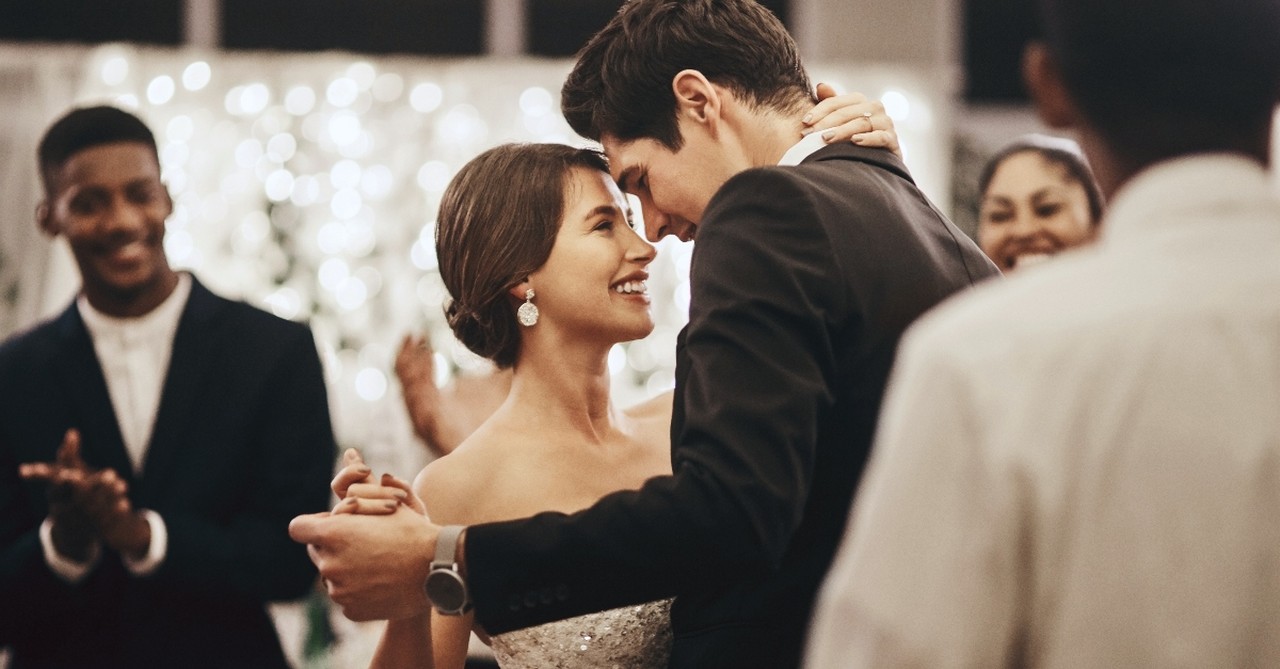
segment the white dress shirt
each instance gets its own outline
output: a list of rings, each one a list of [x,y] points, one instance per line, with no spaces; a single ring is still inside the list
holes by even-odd
[[[191,290],[191,276],[180,272],[176,288],[163,302],[150,312],[137,318],[118,318],[96,311],[82,294],[77,300],[76,306],[93,342],[94,349],[105,378],[110,398],[125,447],[136,475],[141,476],[171,356],[177,327]],[[74,583],[83,579],[100,558],[100,546],[95,543],[86,562],[77,562],[57,553],[52,541],[50,520],[46,519],[39,531],[44,554],[51,569],[65,580]],[[146,575],[158,568],[167,551],[167,531],[160,514],[144,509],[142,513],[151,526],[151,544],[143,560],[134,560],[122,555],[125,566],[137,575]]]
[[[1100,243],[960,296],[927,315],[907,333],[890,383],[875,448],[842,546],[821,594],[810,638],[808,667],[1280,667],[1280,368],[1280,203],[1260,165],[1237,157],[1215,154],[1166,162],[1141,173],[1119,191],[1104,222]]]
[[[823,139],[819,131],[806,135],[787,150],[779,161],[778,166],[793,166],[798,165],[806,158],[813,153],[826,146],[827,142]]]

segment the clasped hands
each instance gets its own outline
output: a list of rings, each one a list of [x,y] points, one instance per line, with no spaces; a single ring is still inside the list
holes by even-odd
[[[58,553],[74,561],[84,563],[92,557],[94,546],[100,542],[108,548],[134,560],[140,560],[146,555],[151,539],[151,526],[142,515],[134,510],[128,496],[128,483],[112,468],[94,470],[81,457],[81,438],[77,429],[67,430],[53,462],[26,463],[19,465],[19,475],[23,480],[44,482],[47,486],[53,543]]]
[[[355,621],[404,618],[424,613],[430,609],[423,587],[434,551],[439,528],[429,521],[424,505],[409,484],[389,474],[376,478],[355,449],[348,449],[343,456],[343,467],[333,479],[332,488],[339,501],[332,511],[298,516],[290,523],[289,532],[294,540],[307,545],[308,553],[320,572],[330,598],[343,609],[344,615]]]

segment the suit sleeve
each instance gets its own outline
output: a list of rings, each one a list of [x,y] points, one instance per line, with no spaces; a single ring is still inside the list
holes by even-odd
[[[40,601],[46,592],[66,587],[58,584],[45,565],[38,533],[38,523],[29,522],[33,515],[22,492],[22,484],[18,476],[18,463],[13,459],[4,426],[0,424],[0,600],[5,603],[0,609],[0,647],[12,641],[19,613]]]
[[[652,479],[639,491],[616,493],[572,516],[547,513],[531,519],[471,527],[467,535],[467,565],[479,622],[493,633],[580,614],[740,581],[771,570],[781,559],[801,518],[813,472],[817,425],[833,401],[826,373],[834,367],[829,323],[839,321],[843,303],[829,241],[802,189],[776,171],[747,171],[727,183],[708,208],[700,229],[691,272],[691,307],[685,344],[690,364],[680,393],[684,423],[673,435],[674,475]]]
[[[47,510],[34,507],[31,494],[33,488],[39,487],[43,496],[43,486],[22,482],[18,474],[18,466],[26,459],[18,457],[16,421],[24,420],[39,421],[40,417],[21,401],[25,393],[39,395],[28,388],[13,385],[0,388],[0,401],[6,408],[0,412],[0,603],[0,647],[16,640],[29,631],[33,620],[42,620],[74,611],[80,588],[57,577],[46,563],[39,536],[39,528]],[[29,349],[18,350],[7,345],[0,353],[0,379],[21,379],[30,377],[26,358],[33,357]],[[50,430],[49,443],[56,445],[60,434]]]
[[[326,509],[330,494],[328,486],[336,453],[322,371],[314,342],[308,329],[293,327],[275,365],[260,372],[268,378],[253,403],[259,407],[250,438],[254,459],[234,469],[251,480],[230,523],[215,522],[205,514],[169,510],[162,514],[168,530],[169,552],[153,577],[154,581],[212,593],[233,593],[262,601],[301,597],[313,583],[316,574],[303,546],[292,541],[286,532],[289,521],[297,515]]]
[[[1018,619],[1021,565],[1025,522],[1021,519],[1019,497],[1031,484],[1016,471],[1002,466],[983,447],[985,439],[979,417],[984,416],[980,377],[947,353],[955,341],[933,336],[926,347],[908,337],[891,381],[875,446],[846,534],[821,592],[810,633],[806,666],[816,669],[866,667],[999,667],[1016,665],[1014,630]]]

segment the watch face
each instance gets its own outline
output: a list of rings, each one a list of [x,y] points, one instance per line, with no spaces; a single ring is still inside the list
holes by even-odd
[[[438,569],[430,572],[425,584],[426,595],[433,605],[442,613],[459,613],[463,611],[467,601],[467,595],[465,585],[460,577],[456,572],[446,569]]]

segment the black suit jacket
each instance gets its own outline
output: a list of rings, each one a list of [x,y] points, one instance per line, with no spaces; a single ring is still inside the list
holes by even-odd
[[[57,317],[7,341],[0,349],[0,643],[12,645],[14,667],[287,667],[265,602],[303,596],[314,583],[315,573],[303,546],[290,540],[286,526],[293,516],[327,508],[335,449],[319,358],[309,328],[214,295],[195,281],[180,321],[143,474],[137,476],[129,461],[90,336],[74,304]],[[156,573],[134,578],[109,550],[81,584],[69,585],[52,573],[43,558],[37,531],[48,510],[43,486],[21,482],[16,475],[20,462],[52,461],[66,429],[81,430],[83,456],[91,466],[113,468],[129,482],[131,503],[160,513],[168,529],[168,553]]]
[[[548,512],[532,519],[474,526],[466,534],[466,560],[478,619],[491,633],[675,594],[673,667],[797,667],[815,593],[833,557],[868,452],[895,348],[904,329],[919,315],[958,290],[999,273],[978,248],[925,198],[898,159],[887,152],[842,144],[821,149],[798,166],[751,169],[728,180],[706,208],[692,258],[690,320],[679,340],[672,436],[674,475],[651,479],[641,490],[616,493],[572,517]]]

